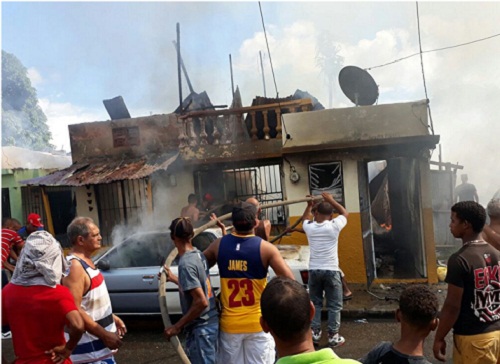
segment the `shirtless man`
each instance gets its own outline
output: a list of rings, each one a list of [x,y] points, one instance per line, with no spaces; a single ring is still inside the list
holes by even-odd
[[[489,243],[497,249],[500,250],[500,198],[494,198],[488,203],[487,208],[487,212],[489,216],[490,220],[489,225],[485,225],[483,232],[483,238]]]
[[[194,194],[190,194],[188,197],[188,205],[182,208],[181,212],[180,217],[186,217],[190,219],[193,223],[198,221],[199,217],[199,209],[196,207],[197,203],[197,196]]]
[[[271,223],[269,219],[261,220],[259,219],[261,215],[262,210],[259,202],[256,198],[252,197],[246,200],[246,202],[251,204],[255,206],[257,209],[257,224],[255,228],[255,235],[260,237],[264,240],[269,241],[269,239],[271,231]]]

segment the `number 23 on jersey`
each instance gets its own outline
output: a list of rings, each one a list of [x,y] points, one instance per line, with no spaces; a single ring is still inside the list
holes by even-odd
[[[228,299],[228,306],[231,308],[235,308],[245,306],[251,306],[255,304],[255,298],[253,284],[251,280],[246,278],[244,279],[229,279],[227,282],[227,286],[230,292]]]

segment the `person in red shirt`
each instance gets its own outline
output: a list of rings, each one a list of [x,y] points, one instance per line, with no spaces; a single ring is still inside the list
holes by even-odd
[[[2,251],[1,259],[2,265],[2,288],[7,284],[14,270],[15,266],[8,261],[10,255],[15,260],[17,260],[17,255],[13,250],[14,246],[20,249],[24,245],[24,241],[13,228],[13,219],[9,218],[2,219],[2,233],[1,231]]]
[[[15,364],[38,363],[42,364],[57,363],[71,364],[69,357],[84,332],[84,324],[70,291],[60,284],[64,272],[69,271],[69,266],[63,254],[60,244],[47,231],[39,231],[31,234],[28,238],[20,256],[11,281],[2,291],[2,323],[10,325],[16,359]],[[69,339],[66,343],[64,335],[64,326],[68,327]],[[9,363],[3,356],[2,362]]]

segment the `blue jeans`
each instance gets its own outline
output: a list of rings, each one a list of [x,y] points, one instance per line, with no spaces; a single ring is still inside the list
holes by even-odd
[[[191,362],[194,364],[216,364],[216,356],[218,345],[218,322],[214,322],[192,328],[186,332],[186,354]]]
[[[328,315],[328,332],[336,333],[339,332],[341,317],[341,311],[343,306],[342,295],[342,290],[341,275],[340,271],[320,270],[310,270],[308,283],[310,296],[315,308],[315,314],[311,325],[312,329],[321,329],[321,313],[323,306],[323,292],[326,299],[326,304]]]

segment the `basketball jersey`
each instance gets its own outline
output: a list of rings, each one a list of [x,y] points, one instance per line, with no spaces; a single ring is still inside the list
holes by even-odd
[[[261,316],[260,303],[261,295],[267,283],[267,269],[262,262],[260,248],[262,239],[253,235],[240,236],[236,234],[231,234],[223,237],[220,242],[217,260],[220,275],[222,312],[220,320],[220,329],[227,333],[251,333],[263,331],[259,321]]]

